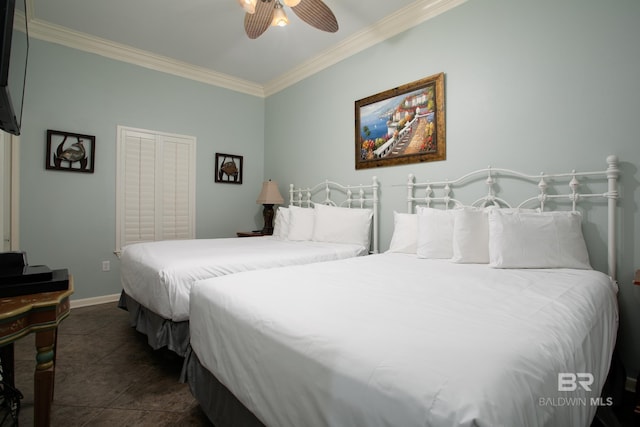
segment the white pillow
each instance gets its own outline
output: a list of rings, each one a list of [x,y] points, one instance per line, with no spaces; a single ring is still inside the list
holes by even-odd
[[[390,246],[387,252],[410,253],[417,254],[418,224],[417,214],[399,213],[394,211],[394,229],[391,241]]]
[[[418,258],[452,258],[453,254],[453,236],[454,214],[455,210],[448,210],[423,207],[417,207],[418,228],[417,251]]]
[[[489,263],[489,229],[488,214],[486,209],[470,207],[466,207],[454,210],[453,242],[453,252],[452,261],[458,263]]]
[[[289,206],[289,229],[287,237],[288,240],[299,241],[311,240],[312,238],[315,220],[315,209],[311,208],[303,208],[295,206]]]
[[[489,242],[490,266],[497,268],[562,268],[591,269],[589,258],[581,227],[581,215],[577,212],[544,212],[540,213],[520,212],[510,213],[492,209],[489,213]]]
[[[290,212],[288,208],[284,207],[278,207],[276,211],[274,222],[274,227],[272,236],[280,240],[287,240],[289,231],[289,216]]]
[[[314,208],[315,212],[315,221],[312,240],[324,242],[356,244],[368,248],[373,210],[364,208],[352,208],[338,207],[320,204],[316,204]]]

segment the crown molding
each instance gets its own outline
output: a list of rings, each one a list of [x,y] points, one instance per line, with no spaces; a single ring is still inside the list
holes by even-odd
[[[152,53],[79,32],[73,31],[67,28],[36,19],[32,19],[29,23],[29,36],[45,41],[57,44],[147,68],[221,87],[259,97],[264,97],[264,90],[262,85],[244,80],[228,75]]]
[[[370,47],[464,3],[469,0],[423,0],[412,3],[373,25],[353,35],[341,42],[280,76],[265,85],[264,91],[266,96],[272,95],[318,72]]]
[[[147,68],[262,98],[272,95],[304,79],[353,55],[468,1],[469,0],[419,0],[399,10],[375,24],[355,34],[266,84],[262,85],[159,55],[93,36],[33,18],[33,0],[27,0],[27,17],[29,24],[29,35],[34,38]]]

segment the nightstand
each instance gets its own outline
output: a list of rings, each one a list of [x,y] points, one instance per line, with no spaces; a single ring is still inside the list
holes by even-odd
[[[267,234],[263,233],[260,231],[252,231],[248,232],[237,232],[237,237],[254,237],[267,236]]]

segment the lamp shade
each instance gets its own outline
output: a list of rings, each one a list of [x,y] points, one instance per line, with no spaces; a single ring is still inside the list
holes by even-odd
[[[277,0],[274,7],[273,18],[271,25],[274,26],[285,27],[289,22],[281,3]]]
[[[276,182],[270,180],[263,183],[262,189],[256,201],[257,204],[280,204],[284,202],[284,200],[278,189],[278,186]]]

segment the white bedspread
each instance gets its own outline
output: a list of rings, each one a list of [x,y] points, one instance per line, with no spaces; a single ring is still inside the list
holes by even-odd
[[[121,256],[121,280],[124,291],[138,302],[162,317],[176,321],[188,320],[189,294],[192,284],[198,280],[251,270],[341,259],[367,254],[368,250],[362,246],[308,241],[304,242],[283,241],[266,236],[261,237],[182,240],[171,240],[128,245],[123,250]]]
[[[191,293],[191,345],[202,364],[237,396],[257,417],[270,426],[589,426],[597,408],[597,398],[606,377],[616,334],[618,318],[615,286],[604,273],[586,270],[499,270],[483,265],[455,264],[445,260],[427,260],[404,254],[381,254],[335,262],[244,273],[197,282]],[[595,377],[589,393],[579,385],[576,391],[558,391],[558,374],[589,373]]]

